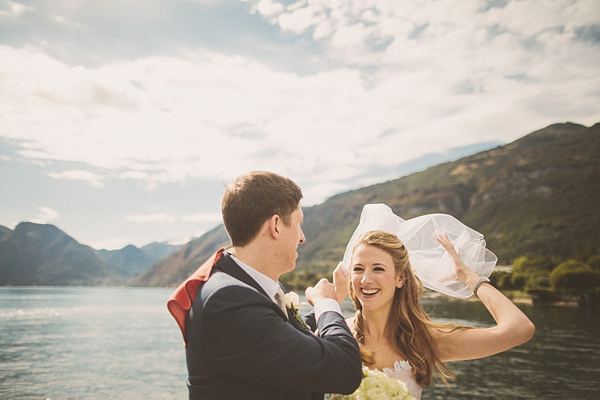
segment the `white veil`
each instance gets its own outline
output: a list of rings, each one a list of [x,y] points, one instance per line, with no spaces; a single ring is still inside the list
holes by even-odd
[[[390,207],[384,204],[368,204],[363,207],[359,224],[348,244],[343,260],[343,270],[347,274],[350,267],[352,252],[360,236],[364,233],[371,230],[381,230],[395,234],[406,246],[413,271],[420,279],[425,287],[450,296],[466,299],[474,293],[465,283],[459,282],[456,278],[452,261],[442,246],[436,240],[436,236],[443,233],[447,234],[465,264],[479,275],[486,278],[490,276],[497,262],[497,258],[490,250],[486,249],[482,234],[468,227],[452,216],[445,214],[431,214],[405,220],[394,214]]]

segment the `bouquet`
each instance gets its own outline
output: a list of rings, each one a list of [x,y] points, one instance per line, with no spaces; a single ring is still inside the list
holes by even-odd
[[[409,391],[404,383],[395,379],[389,377],[385,374],[377,370],[371,370],[367,367],[363,365],[363,378],[360,385],[356,391],[350,395],[332,394],[330,400],[382,400],[386,399],[409,400],[415,400],[415,397]]]

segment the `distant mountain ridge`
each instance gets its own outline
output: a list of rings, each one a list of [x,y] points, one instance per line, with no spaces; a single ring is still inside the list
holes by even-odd
[[[143,252],[151,259],[155,261],[153,262],[155,263],[169,256],[182,247],[182,245],[174,245],[166,243],[154,242],[141,247],[140,250]]]
[[[14,230],[6,229],[0,237],[0,285],[28,286],[43,285],[51,286],[56,285],[66,286],[75,285],[117,285],[126,283],[113,266],[100,259],[94,249],[78,242],[53,225],[45,225],[26,222],[22,222],[16,226]]]
[[[170,245],[165,243],[155,243],[139,248],[133,245],[128,245],[121,249],[117,250],[97,250],[97,254],[104,260],[110,264],[115,266],[121,275],[132,278],[137,276],[144,272],[153,265],[178,250],[181,246]]]
[[[307,241],[300,246],[296,271],[308,270],[323,273],[330,272],[343,256],[348,241],[357,225],[362,207],[368,203],[385,203],[404,219],[432,213],[446,213],[454,216],[485,235],[489,248],[498,255],[501,263],[510,263],[517,257],[527,254],[542,255],[558,258],[585,258],[600,251],[600,123],[590,127],[572,123],[560,123],[536,131],[509,144],[436,166],[401,178],[333,196],[321,204],[304,209],[305,217],[303,228]],[[229,243],[223,225],[193,241],[142,275],[135,284],[154,286],[176,285],[186,278],[218,248]],[[202,249],[191,256],[192,249]]]
[[[15,227],[14,231],[6,227],[0,226],[0,285],[10,285],[19,286],[26,285],[65,286],[80,285],[84,286],[107,285],[125,285],[133,277],[145,271],[151,266],[181,247],[160,243],[153,243],[140,249],[132,245],[119,250],[96,250],[80,243],[53,225],[22,222]]]

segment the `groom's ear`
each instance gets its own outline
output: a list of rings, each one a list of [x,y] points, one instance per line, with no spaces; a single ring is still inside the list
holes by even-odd
[[[268,220],[268,224],[269,234],[274,238],[275,238],[279,235],[281,227],[281,222],[282,222],[281,218],[277,215],[275,214]]]

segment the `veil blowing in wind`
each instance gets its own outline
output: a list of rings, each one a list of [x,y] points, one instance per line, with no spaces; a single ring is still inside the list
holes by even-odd
[[[486,248],[486,244],[482,234],[467,226],[451,215],[445,214],[429,214],[405,220],[393,213],[392,209],[384,204],[366,204],[363,208],[359,224],[348,244],[343,259],[343,270],[347,273],[350,267],[352,252],[362,234],[372,230],[380,230],[394,234],[401,240],[409,251],[411,264],[414,272],[426,288],[457,298],[466,299],[474,294],[466,283],[457,281],[452,260],[436,238],[440,234],[447,234],[463,261],[478,275],[487,278],[492,274],[498,259],[495,254]]]

